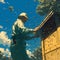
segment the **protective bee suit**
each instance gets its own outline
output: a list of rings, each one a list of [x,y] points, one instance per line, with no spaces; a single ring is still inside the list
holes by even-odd
[[[26,13],[21,13],[16,22],[14,24],[12,28],[12,42],[11,42],[10,51],[11,51],[11,56],[12,56],[13,60],[30,60],[27,54],[26,54],[26,40],[28,40],[31,39],[31,36],[29,34],[33,34],[33,31],[35,30],[27,28],[24,26],[24,23],[27,18]],[[25,19],[25,20],[22,19]],[[26,19],[25,19],[26,18]]]

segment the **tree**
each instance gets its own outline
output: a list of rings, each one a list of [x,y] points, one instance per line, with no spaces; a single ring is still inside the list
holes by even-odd
[[[31,56],[31,60],[42,60],[42,51],[41,47],[39,47],[36,49],[35,50],[33,53],[34,56]]]
[[[60,13],[60,0],[38,0],[39,2],[39,3],[36,9],[37,13],[40,13],[38,14],[43,15],[47,14],[52,11],[55,12],[56,12]]]

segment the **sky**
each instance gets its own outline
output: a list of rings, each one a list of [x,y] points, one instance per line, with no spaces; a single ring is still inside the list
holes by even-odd
[[[25,24],[26,27],[34,29],[35,27],[39,26],[42,21],[43,21],[44,17],[45,16],[41,16],[37,13],[36,12],[36,8],[38,4],[39,3],[35,0],[0,0],[0,48],[4,48],[6,52],[6,50],[7,48],[9,52],[9,48],[11,40],[10,38],[11,38],[12,31],[12,27],[13,23],[14,23],[21,12],[26,12],[28,16],[28,20]],[[26,49],[31,51],[31,52],[35,50],[35,48],[39,47],[40,45],[41,40],[40,42],[41,39],[40,38],[36,38],[34,39],[30,41],[30,40],[25,42],[27,43],[26,46],[27,46]]]

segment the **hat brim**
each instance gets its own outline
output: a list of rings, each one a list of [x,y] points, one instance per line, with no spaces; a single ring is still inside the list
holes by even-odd
[[[18,16],[18,19],[28,19],[28,17],[26,16]]]

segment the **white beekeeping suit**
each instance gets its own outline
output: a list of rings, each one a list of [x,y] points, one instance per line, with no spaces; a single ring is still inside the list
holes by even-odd
[[[18,18],[16,22],[14,24],[12,28],[13,34],[14,35],[15,34],[19,34],[21,28],[22,32],[27,32],[25,33],[33,31],[33,29],[30,29],[25,27],[23,22],[21,21],[23,20]],[[28,18],[25,13],[21,13],[23,14],[20,14],[20,16],[26,16],[24,17]]]

